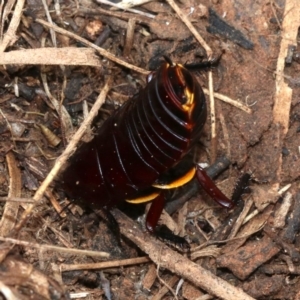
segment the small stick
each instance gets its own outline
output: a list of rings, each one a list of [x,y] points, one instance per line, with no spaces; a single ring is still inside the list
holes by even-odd
[[[127,68],[145,75],[148,75],[150,72],[141,68],[137,67],[134,65],[128,63],[118,58],[109,52],[102,48],[77,35],[57,26],[49,23],[41,19],[36,19],[35,21],[40,24],[44,25],[50,29],[54,29],[56,32],[61,33],[61,34],[72,38],[94,49],[99,52],[99,54],[118,64],[119,64]]]
[[[210,161],[211,165],[216,159],[217,149],[217,144],[216,125],[216,118],[215,105],[213,89],[213,81],[212,72],[211,69],[208,73],[209,96],[210,110],[211,133],[211,146]]]
[[[97,56],[94,50],[89,48],[80,48],[70,47],[58,48],[50,47],[48,48],[24,49],[5,52],[0,55],[0,64],[3,65],[15,64],[26,65],[63,65],[88,66],[101,67],[102,65],[99,56]]]
[[[260,209],[261,210],[256,209],[254,210],[244,219],[243,224],[243,225],[245,224],[257,215],[269,205],[272,204],[269,202],[265,202],[267,203],[264,203]],[[280,190],[278,192],[278,198],[284,194],[291,186],[291,184],[288,184]]]
[[[60,267],[60,271],[62,272],[76,270],[82,270],[101,269],[105,269],[109,268],[125,266],[129,265],[133,265],[152,262],[151,261],[147,256],[145,257],[140,257],[127,259],[112,261],[103,262],[97,263],[77,264],[70,265],[68,264],[61,264]]]
[[[230,104],[244,111],[249,114],[253,113],[252,112],[252,110],[248,107],[239,102],[228,97],[222,94],[214,92],[214,96],[220,100],[221,100],[226,103]],[[205,88],[203,88],[204,93],[207,95],[209,95],[209,90]]]
[[[9,196],[5,197],[0,197],[0,202],[4,202],[8,201],[12,202],[29,203],[34,203],[34,200],[31,198],[14,197],[10,197]]]
[[[8,167],[10,180],[8,197],[20,197],[21,195],[22,182],[21,177],[21,171],[17,165],[18,164],[12,151],[9,151],[6,155],[6,159]],[[15,225],[17,218],[19,206],[19,202],[6,202],[5,205],[3,214],[0,223],[0,236],[8,236]]]
[[[249,197],[245,202],[245,204],[243,210],[239,216],[238,217],[229,235],[228,234],[228,239],[230,239],[234,238],[237,234],[239,230],[243,224],[244,220],[248,214],[253,204],[253,200]]]
[[[106,252],[94,251],[88,250],[74,249],[55,246],[51,245],[34,243],[11,238],[1,237],[0,235],[0,241],[12,244],[19,245],[26,247],[33,248],[37,249],[41,251],[49,251],[47,250],[55,251],[61,253],[67,253],[71,255],[80,255],[87,256],[100,257],[104,257],[106,258],[110,256],[110,254]]]
[[[12,12],[13,12],[13,15],[9,24],[9,26],[6,32],[0,45],[0,53],[4,52],[7,47],[10,43],[16,39],[16,32],[20,22],[24,5],[25,4],[25,0],[18,0]]]
[[[134,18],[130,19],[129,20],[127,26],[127,30],[126,35],[124,48],[123,52],[123,56],[125,57],[129,56],[130,53],[133,45],[134,37],[134,32],[136,23],[136,19]]]
[[[195,286],[199,287],[216,296],[222,299],[229,300],[255,300],[248,295],[241,289],[233,286],[224,280],[220,278],[178,253],[172,250],[154,237],[147,233],[143,233],[140,228],[138,228],[135,222],[115,208],[112,212],[120,226],[121,233],[123,234],[132,241],[143,251],[148,254],[151,260],[162,268],[165,268],[174,273],[192,282]]]
[[[192,24],[190,20],[188,18],[181,10],[173,0],[167,0],[168,3],[173,9],[177,14],[179,17],[188,28],[201,45],[205,50],[207,55],[207,58],[210,60],[212,57],[212,50],[200,35]]]
[[[42,1],[44,8],[47,19],[50,24],[53,24],[50,12],[49,11],[48,5],[45,0],[42,0]],[[50,34],[52,42],[54,47],[57,47],[56,35],[54,30],[52,29],[50,29]]]
[[[159,276],[159,269],[157,266],[157,276],[162,285],[163,285],[157,293],[153,296],[152,300],[160,300],[169,292],[171,292],[172,293],[174,298],[171,299],[177,300],[179,300],[178,299],[175,293],[172,288],[179,280],[178,276],[175,275],[172,277],[166,282]]]
[[[124,5],[124,1],[118,2],[119,3],[114,3],[110,1],[106,0],[96,0],[96,2],[104,4],[121,9],[140,15],[145,16],[149,18],[155,18],[155,15],[138,10],[134,9],[131,9],[131,7],[141,5],[147,2],[149,2],[152,0],[140,0],[140,3],[134,4],[132,0],[131,2],[130,0]]]

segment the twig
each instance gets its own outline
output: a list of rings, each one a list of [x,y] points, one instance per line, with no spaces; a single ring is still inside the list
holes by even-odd
[[[152,1],[150,0],[143,0],[139,1],[142,3],[134,4],[133,5],[133,1],[129,1],[126,3],[122,2],[114,3],[110,1],[106,0],[97,0],[96,2],[105,4],[111,6],[126,10],[136,14],[145,16],[151,18],[155,18],[155,15],[138,10],[129,8],[131,7],[139,5],[141,5],[144,3]]]
[[[16,197],[12,197],[6,196],[8,197],[0,197],[0,202],[4,202],[9,201],[13,202],[34,203],[34,200],[31,198],[26,198]]]
[[[133,18],[128,21],[126,36],[123,53],[124,58],[125,57],[129,56],[133,45],[134,37],[134,33],[136,24],[136,20],[137,19]]]
[[[49,10],[48,5],[45,0],[42,0],[42,1],[46,15],[47,19],[50,24],[53,24],[51,16]],[[56,47],[57,47],[56,36],[55,31],[52,29],[50,29],[50,33],[53,46]]]
[[[148,254],[151,260],[161,267],[165,268],[178,275],[188,280],[197,286],[220,298],[227,300],[253,300],[253,298],[248,295],[239,288],[232,286],[227,282],[211,273],[182,255],[172,250],[154,237],[146,233],[144,233],[137,227],[135,222],[118,210],[113,210],[113,213],[120,226],[121,233],[123,234],[132,241],[143,251]]]
[[[251,212],[251,214],[250,214],[244,219],[243,224],[243,225],[245,224],[257,215],[271,203],[267,202],[264,204],[263,204],[261,208],[259,209],[261,210],[256,209]],[[291,184],[289,184],[287,185],[280,190],[278,192],[278,198],[284,194],[291,186]]]
[[[20,197],[21,195],[22,182],[21,177],[21,172],[17,165],[17,162],[12,151],[11,151],[6,154],[6,158],[9,171],[10,182],[9,187],[9,192],[8,197]],[[18,214],[19,204],[18,202],[6,202],[3,214],[0,223],[0,236],[8,236],[16,223],[16,219]]]
[[[249,197],[248,198],[245,202],[245,204],[243,210],[236,221],[229,235],[228,234],[228,239],[230,239],[234,238],[243,224],[244,219],[245,219],[249,212],[253,204],[253,200]]]
[[[170,292],[173,294],[173,298],[171,299],[178,300],[178,298],[172,288],[172,286],[178,282],[179,278],[175,275],[166,282],[160,277],[159,272],[159,264],[156,269],[156,271],[157,277],[162,284],[163,286],[156,294],[152,299],[153,300],[161,300],[166,293]]]
[[[139,24],[145,24],[145,25],[149,24],[149,21],[154,21],[155,15],[150,15],[148,14],[144,15],[139,15],[132,13],[123,12],[108,10],[98,7],[95,9],[93,9],[85,7],[81,7],[78,9],[78,13],[85,15],[96,15],[103,14],[109,16],[120,18],[120,19],[128,21],[132,18],[136,18],[136,22]],[[150,17],[151,20],[149,20]]]
[[[221,241],[215,240],[210,240],[194,248],[191,248],[191,252],[193,253],[202,249],[204,249],[212,245],[216,245],[223,244],[228,243],[226,242],[238,241],[242,239],[246,239],[256,233],[262,230],[265,225],[265,223],[264,223],[256,229],[246,234],[244,233],[241,235],[240,236],[228,239],[220,240]],[[193,257],[193,256],[194,255],[190,256]]]
[[[215,160],[216,158],[217,146],[216,126],[216,118],[215,105],[213,89],[213,81],[212,72],[211,69],[208,73],[209,96],[210,110],[211,133],[211,146],[210,161],[211,165]]]
[[[248,107],[239,102],[228,97],[222,94],[221,94],[214,92],[214,97],[219,99],[226,103],[230,104],[244,111],[249,114],[253,113],[252,112],[252,110]],[[209,90],[205,88],[203,88],[204,93],[207,95],[209,95]]]
[[[150,72],[141,68],[137,67],[134,65],[128,63],[118,58],[109,52],[102,48],[77,35],[66,30],[55,25],[53,25],[41,19],[35,19],[36,22],[45,26],[53,29],[57,32],[62,34],[63,35],[70,37],[94,49],[99,52],[99,54],[118,64],[119,64],[127,68],[145,75],[148,75]]]
[[[45,195],[49,200],[52,206],[59,215],[61,218],[65,218],[67,216],[66,212],[54,195],[52,191],[50,189],[46,189],[45,194]]]
[[[61,272],[76,270],[82,270],[101,269],[105,269],[109,268],[125,266],[129,265],[133,265],[152,262],[151,261],[148,257],[140,257],[136,258],[126,259],[120,260],[103,262],[99,263],[78,264],[71,265],[65,264],[61,264],[60,267]]]
[[[9,24],[9,26],[6,32],[0,45],[0,53],[4,52],[7,47],[16,37],[15,33],[16,33],[18,27],[21,19],[22,13],[23,8],[25,3],[25,0],[18,0],[15,6],[13,11],[13,15]]]
[[[70,47],[58,48],[50,47],[48,48],[26,49],[17,50],[13,51],[5,52],[0,55],[0,64],[3,65],[11,64],[32,65],[63,65],[88,66],[101,67],[102,65],[94,50],[89,48],[80,48]]]
[[[205,50],[207,55],[207,58],[210,59],[212,58],[212,50],[200,35],[192,24],[188,18],[181,10],[173,0],[167,0],[168,3],[173,9],[188,28],[201,45]]]
[[[34,243],[29,242],[11,238],[7,238],[3,237],[0,236],[0,241],[12,244],[19,245],[31,248],[35,248],[41,251],[47,251],[49,250],[58,252],[63,253],[67,253],[71,255],[81,255],[85,256],[102,257],[106,257],[106,258],[110,256],[109,253],[97,251],[83,250],[77,249],[73,249],[61,247],[50,245]]]

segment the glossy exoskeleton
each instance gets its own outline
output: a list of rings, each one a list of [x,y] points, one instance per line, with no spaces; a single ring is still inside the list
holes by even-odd
[[[108,210],[122,201],[127,201],[131,203],[138,203],[153,201],[146,219],[146,227],[150,232],[154,232],[164,206],[164,200],[163,189],[171,189],[182,185],[189,181],[196,175],[198,180],[205,190],[222,206],[230,208],[234,205],[213,183],[204,170],[197,166],[191,164],[189,170],[178,178],[168,179],[178,165],[193,147],[198,140],[207,117],[206,101],[201,87],[193,75],[182,65],[168,61],[162,64],[158,70],[150,75],[147,86],[106,120],[93,140],[81,146],[77,152],[71,157],[69,165],[62,175],[62,186],[70,197],[93,208],[99,208]]]

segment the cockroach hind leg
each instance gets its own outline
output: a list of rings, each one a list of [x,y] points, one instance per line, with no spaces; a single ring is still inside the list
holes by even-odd
[[[239,200],[240,201],[243,194],[250,193],[251,191],[251,189],[249,187],[249,182],[251,178],[251,175],[248,173],[244,173],[238,180],[236,183],[231,199],[234,204],[238,204]]]
[[[191,71],[195,70],[194,71],[206,69],[210,69],[214,67],[218,66],[219,63],[221,59],[224,52],[222,52],[216,57],[209,60],[205,60],[200,62],[194,63],[185,63],[184,66],[187,69]]]
[[[188,251],[190,247],[187,241],[183,238],[178,236],[173,233],[164,225],[157,228],[157,224],[160,216],[164,207],[165,201],[165,197],[162,193],[156,198],[154,199],[148,212],[146,218],[146,227],[148,231],[164,242],[172,247],[177,249],[181,251]]]
[[[190,250],[190,246],[188,242],[187,242],[185,238],[179,236],[174,234],[167,226],[163,225],[162,224],[155,232],[155,234],[158,238],[171,247],[176,249],[182,252],[187,252]]]
[[[208,195],[213,198],[213,200],[223,207],[228,208],[230,209],[234,207],[234,202],[230,200],[227,196],[224,195],[221,191],[215,184],[212,179],[208,176],[205,170],[203,169],[198,165],[196,165],[196,176],[199,183]]]
[[[165,197],[163,194],[159,194],[152,202],[149,210],[146,217],[146,227],[149,232],[154,233],[155,233],[157,224],[163,210],[165,203]]]

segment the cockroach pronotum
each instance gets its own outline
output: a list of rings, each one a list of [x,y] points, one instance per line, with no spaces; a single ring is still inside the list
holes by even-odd
[[[208,194],[223,207],[232,208],[234,204],[218,189],[202,168],[190,162],[187,172],[174,178],[174,171],[178,170],[178,165],[190,151],[198,140],[207,117],[206,101],[202,88],[190,71],[181,64],[175,64],[167,59],[156,72],[152,73],[145,88],[125,104],[104,122],[96,136],[89,143],[83,144],[70,160],[70,164],[63,173],[61,178],[62,186],[70,197],[87,205],[92,208],[100,208],[108,211],[123,200],[132,203],[140,203],[152,201],[151,206],[146,218],[146,227],[149,232],[154,232],[160,216],[164,207],[164,195],[163,190],[175,188],[188,182],[195,176]]]

